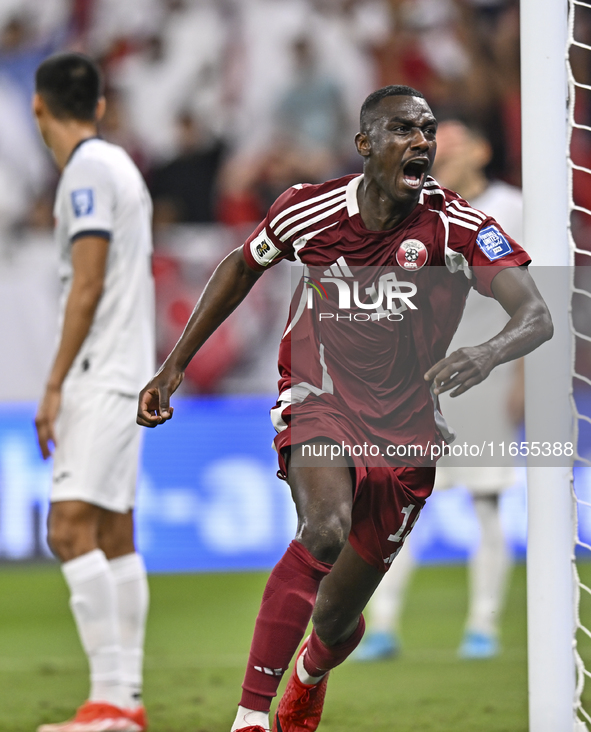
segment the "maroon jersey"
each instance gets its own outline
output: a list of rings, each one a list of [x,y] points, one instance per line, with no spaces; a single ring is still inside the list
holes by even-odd
[[[415,209],[395,228],[383,231],[367,231],[359,214],[356,191],[364,176],[348,176],[318,185],[295,185],[274,202],[266,217],[243,246],[247,264],[259,272],[283,259],[301,262],[288,322],[279,350],[279,401],[271,416],[278,432],[297,426],[295,416],[301,414],[305,435],[288,437],[292,445],[317,436],[333,437],[336,423],[348,422],[347,435],[352,439],[364,439],[376,445],[426,445],[452,440],[424,374],[434,363],[443,358],[459,322],[470,286],[491,297],[491,282],[502,267],[524,265],[531,260],[525,251],[503,231],[495,220],[472,207],[452,191],[441,188],[433,178],[428,178]],[[396,464],[418,464],[399,451]],[[286,440],[279,435],[275,443],[280,449]]]

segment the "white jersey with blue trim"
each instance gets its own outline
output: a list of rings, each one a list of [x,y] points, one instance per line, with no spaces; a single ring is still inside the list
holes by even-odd
[[[59,270],[61,283],[60,330],[63,324],[65,308],[72,281],[72,243],[85,236],[100,236],[110,240],[103,291],[89,332],[71,368],[66,381],[67,385],[88,385],[135,395],[154,372],[154,288],[151,264],[152,248],[151,226],[152,204],[142,176],[129,156],[122,148],[97,138],[83,140],[73,152],[63,171],[58,187],[54,209],[56,238],[60,254]]]

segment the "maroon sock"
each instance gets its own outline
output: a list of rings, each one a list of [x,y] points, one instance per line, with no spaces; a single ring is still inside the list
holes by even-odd
[[[302,639],[311,616],[320,582],[333,566],[316,560],[302,544],[294,540],[273,570],[266,585],[255,627],[240,704],[249,709],[265,712],[269,711],[272,699],[275,695],[282,676]]]
[[[314,630],[309,639],[306,652],[303,659],[303,664],[306,671],[310,676],[317,677],[322,675],[342,663],[355,649],[359,644],[365,631],[365,622],[362,614],[357,627],[351,636],[345,641],[331,647],[326,646],[320,639]]]

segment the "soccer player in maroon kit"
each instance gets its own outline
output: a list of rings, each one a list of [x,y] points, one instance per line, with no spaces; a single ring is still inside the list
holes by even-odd
[[[318,334],[305,279],[297,289],[279,355],[279,400],[272,412],[280,470],[289,483],[298,514],[298,533],[270,575],[256,623],[239,709],[231,732],[264,732],[269,729],[269,709],[280,681],[312,618],[314,629],[298,653],[295,668],[273,719],[273,732],[313,732],[319,724],[329,671],[345,660],[360,642],[364,629],[362,611],[407,536],[433,487],[433,465],[403,460],[395,466],[343,454],[328,461],[314,455],[341,445],[419,445],[425,447],[453,440],[438,410],[437,394],[451,390],[457,396],[484,379],[496,365],[525,355],[553,335],[550,314],[526,268],[531,258],[495,221],[428,176],[436,151],[436,121],[422,94],[408,87],[389,86],[372,93],[364,102],[355,146],[364,160],[363,176],[351,175],[319,185],[295,185],[279,197],[245,245],[229,255],[216,269],[174,350],[140,395],[138,422],[151,428],[171,418],[170,395],[179,387],[187,364],[216,327],[237,307],[266,268],[285,258],[303,263],[306,276],[319,270],[327,282],[354,276],[350,268],[390,268],[400,292],[407,292],[407,311],[400,320],[376,317],[350,339],[354,322],[329,316]],[[501,332],[488,342],[444,355],[461,316],[469,286],[497,299],[511,318]],[[415,277],[440,270],[453,285],[432,277],[425,288]],[[376,339],[389,322],[389,339]]]

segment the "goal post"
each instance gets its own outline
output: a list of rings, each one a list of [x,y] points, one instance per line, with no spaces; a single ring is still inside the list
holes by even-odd
[[[573,347],[569,319],[572,264],[568,240],[569,215],[567,150],[568,134],[566,49],[568,36],[567,3],[556,0],[521,0],[522,159],[524,207],[524,246],[534,257],[533,265],[541,265],[539,286],[552,311],[555,329],[550,358],[544,348],[530,354],[525,361],[526,440],[572,441],[573,434],[570,404]],[[571,732],[577,729],[574,708],[575,693],[574,630],[574,586],[572,570],[574,508],[571,491],[571,467],[537,467],[529,465],[527,471],[528,493],[528,533],[527,556],[529,732]]]

